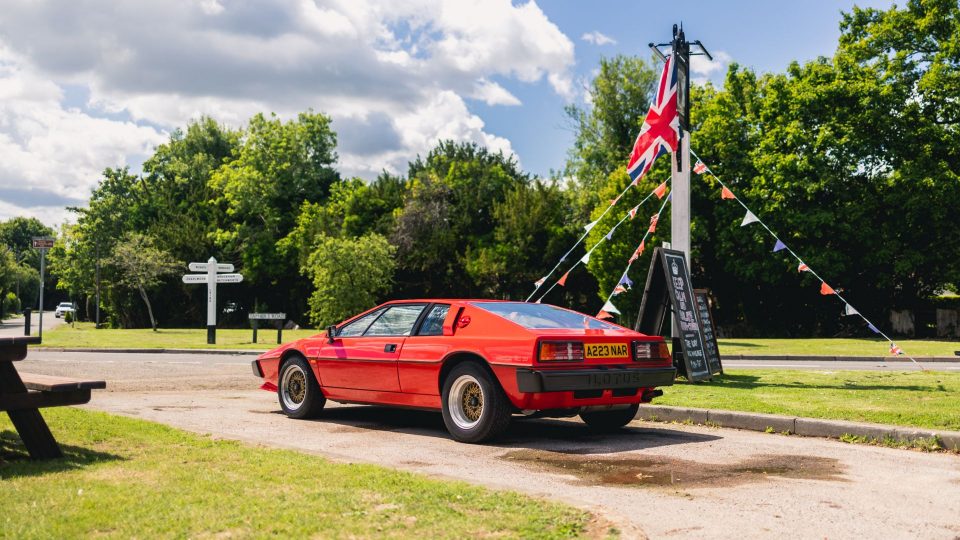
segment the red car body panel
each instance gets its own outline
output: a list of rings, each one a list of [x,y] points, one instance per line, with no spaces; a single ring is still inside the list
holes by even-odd
[[[485,363],[496,377],[508,398],[517,409],[527,411],[638,403],[648,401],[653,386],[639,387],[633,394],[609,388],[581,394],[572,391],[523,391],[519,378],[528,372],[545,379],[551,374],[571,373],[592,369],[600,374],[650,370],[660,372],[659,385],[670,384],[662,373],[673,366],[669,355],[633,360],[633,342],[663,343],[663,337],[646,335],[615,325],[605,329],[530,329],[484,309],[474,302],[492,302],[487,300],[428,299],[389,302],[342,322],[338,328],[382,307],[404,304],[440,304],[451,305],[443,324],[443,335],[338,337],[331,342],[324,333],[289,343],[262,354],[254,363],[254,372],[265,380],[263,388],[275,391],[282,362],[292,354],[302,355],[309,363],[325,397],[334,401],[432,409],[440,409],[443,367],[468,356]],[[628,344],[628,354],[619,357],[589,358],[574,362],[539,362],[538,349],[542,341],[574,341],[589,344]],[[596,321],[591,317],[583,316],[585,320]]]

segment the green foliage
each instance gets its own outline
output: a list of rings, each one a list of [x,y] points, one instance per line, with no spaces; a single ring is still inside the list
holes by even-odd
[[[185,265],[181,262],[176,260],[169,253],[154,246],[154,240],[144,235],[136,233],[128,233],[114,247],[108,262],[116,268],[116,283],[137,291],[143,300],[147,308],[152,328],[156,330],[157,324],[148,295],[148,291],[154,288],[162,282],[163,278],[175,272]]]
[[[20,300],[14,292],[10,291],[3,298],[3,305],[2,314],[12,314],[20,312],[21,305]]]
[[[317,239],[316,246],[302,270],[311,280],[315,289],[309,299],[311,323],[318,327],[333,324],[377,304],[390,287],[395,266],[395,249],[383,236],[376,233],[369,233],[360,237],[333,237],[323,236]]]

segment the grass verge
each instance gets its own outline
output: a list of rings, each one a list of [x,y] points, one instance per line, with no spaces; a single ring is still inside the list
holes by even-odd
[[[788,355],[857,356],[889,356],[889,343],[881,339],[859,339],[837,338],[809,339],[764,339],[731,338],[719,340],[720,355]],[[896,340],[897,344],[910,356],[954,356],[954,352],[960,350],[960,342],[941,340]]]
[[[659,405],[693,407],[776,414],[804,417],[868,422],[935,429],[960,430],[960,373],[930,372],[811,371],[791,370],[727,370],[726,374],[713,381],[696,383],[680,382],[666,389],[664,396],[654,402]]]
[[[276,346],[276,329],[261,329],[258,334],[258,344],[252,343],[252,329],[217,329],[217,345],[207,345],[206,340],[206,329],[159,329],[156,333],[149,329],[96,329],[93,323],[76,323],[75,327],[65,324],[51,330],[45,331],[43,337],[43,347],[83,348],[140,348],[159,349],[163,348],[190,349],[240,349],[267,350]],[[284,342],[314,335],[319,331],[312,329],[284,330],[282,336]]]
[[[195,435],[157,424],[71,408],[45,410],[44,414],[68,455],[64,459],[42,462],[27,461],[21,444],[5,415],[0,420],[0,504],[0,538],[63,538],[94,537],[151,538],[224,536],[235,537],[419,537],[423,538],[500,537],[563,538],[583,534],[590,515],[565,505],[505,492],[496,492],[458,482],[441,481],[370,465],[341,464],[291,451],[259,448]]]

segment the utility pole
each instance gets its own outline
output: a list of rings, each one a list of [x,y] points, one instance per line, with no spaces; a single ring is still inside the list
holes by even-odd
[[[39,314],[38,335],[42,340],[43,320],[44,294],[45,268],[45,254],[47,250],[53,248],[55,239],[48,237],[34,237],[32,240],[32,246],[40,251],[40,278],[39,301]]]
[[[95,310],[95,328],[99,330],[100,324],[100,290],[101,286],[100,275],[100,244],[98,239],[95,245],[96,255],[95,278],[96,285],[95,294],[96,301]]]
[[[671,248],[685,253],[688,269],[691,261],[690,223],[690,143],[689,60],[690,56],[702,55],[713,61],[712,57],[699,40],[687,42],[682,26],[673,24],[673,38],[671,42],[658,44],[650,43],[649,46],[658,57],[665,61],[666,55],[658,48],[670,46],[677,82],[677,104],[679,119],[680,137],[679,146],[672,156],[671,234]],[[695,47],[695,52],[691,52],[691,44]]]

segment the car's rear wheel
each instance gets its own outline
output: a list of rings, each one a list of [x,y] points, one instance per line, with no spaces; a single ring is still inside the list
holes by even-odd
[[[324,408],[326,401],[308,363],[303,357],[295,356],[287,360],[283,365],[279,374],[278,397],[283,412],[290,418],[301,419],[316,417]]]
[[[465,362],[455,367],[445,379],[442,394],[442,411],[444,423],[454,439],[461,442],[476,443],[490,440],[502,434],[510,425],[512,408],[506,396],[495,379],[484,368],[473,362]]]
[[[621,428],[625,426],[634,419],[639,409],[639,404],[633,404],[626,408],[607,411],[582,412],[580,415],[581,419],[592,429],[598,431],[612,431]]]

